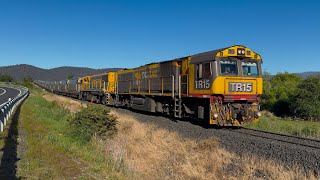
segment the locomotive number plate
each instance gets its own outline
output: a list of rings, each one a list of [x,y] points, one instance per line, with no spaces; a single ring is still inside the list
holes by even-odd
[[[242,83],[238,82],[229,82],[229,92],[252,92],[253,88],[252,83],[250,82],[246,82]]]

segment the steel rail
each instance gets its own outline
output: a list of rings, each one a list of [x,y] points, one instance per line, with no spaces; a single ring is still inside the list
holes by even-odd
[[[239,133],[262,138],[267,139],[274,140],[286,143],[293,144],[301,146],[303,146],[311,148],[320,149],[320,140],[308,138],[296,136],[284,134],[271,132],[267,131],[259,130],[248,128],[242,127],[242,128],[234,130],[228,130],[237,133]],[[315,143],[319,143],[318,146],[310,145],[303,143],[294,141],[296,140],[301,140],[305,142],[309,141],[310,142]],[[262,134],[258,134],[252,134],[248,132],[243,132],[238,130],[252,131],[260,133],[264,133]],[[292,140],[288,140],[280,139],[279,137],[289,138],[293,139]],[[264,134],[267,134],[272,135],[276,137],[266,137],[268,136],[262,135]],[[276,136],[278,136],[277,138]]]

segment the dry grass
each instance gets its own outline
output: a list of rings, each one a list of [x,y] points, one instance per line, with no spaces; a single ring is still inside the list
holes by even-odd
[[[60,106],[68,110],[73,113],[78,112],[80,109],[80,107],[86,107],[88,106],[84,103],[79,102],[65,97],[53,94],[44,94],[42,97],[48,101],[51,102],[55,102]]]
[[[235,154],[228,152],[220,147],[216,139],[208,139],[200,141],[189,140],[181,138],[178,134],[167,130],[158,128],[151,124],[147,124],[139,122],[133,117],[128,115],[119,114],[115,111],[111,112],[118,117],[119,122],[118,126],[119,130],[118,135],[113,139],[105,142],[106,155],[112,155],[118,167],[126,166],[131,171],[140,172],[146,179],[239,179],[237,178],[246,179],[266,179],[315,179],[315,177],[308,177],[298,169],[289,170],[273,161],[254,157],[240,157]]]
[[[132,116],[125,114],[120,114],[115,111],[111,110],[111,113],[118,117],[118,134],[112,139],[105,141],[93,140],[93,144],[95,144],[96,148],[104,152],[107,157],[112,157],[114,161],[114,169],[125,169],[135,175],[128,178],[132,179],[225,179],[316,179],[316,177],[307,177],[299,168],[289,169],[274,161],[251,156],[240,157],[236,154],[228,152],[219,146],[218,141],[213,138],[200,141],[196,141],[182,138],[177,133],[156,127],[155,125],[139,122]],[[50,101],[55,101],[60,105],[74,112],[78,111],[83,104],[70,99],[55,95],[48,94],[43,97]],[[68,107],[70,103],[72,108]]]

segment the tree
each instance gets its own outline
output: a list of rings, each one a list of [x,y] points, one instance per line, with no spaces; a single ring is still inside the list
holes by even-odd
[[[271,96],[271,85],[270,81],[272,77],[270,73],[266,72],[264,72],[263,75],[263,87],[262,104],[264,109],[271,110],[272,108],[270,101],[269,103]]]
[[[317,76],[313,76],[309,77],[306,79],[299,85],[297,91],[296,89],[296,94],[293,98],[290,103],[290,107],[292,111],[293,114],[298,117],[301,118],[309,120],[316,120],[320,121],[320,77],[319,75]]]
[[[23,78],[24,83],[25,82],[32,82],[33,80],[31,76],[29,75]]]
[[[12,76],[5,74],[1,75],[0,76],[0,81],[3,82],[13,82],[14,81],[12,77]]]
[[[72,73],[71,75],[70,73],[67,77],[68,80],[72,79],[73,77]]]
[[[292,98],[295,94],[298,86],[302,81],[302,77],[301,79],[298,75],[290,74],[286,72],[287,73],[280,73],[271,77],[272,78],[266,79],[264,81],[264,90],[262,98],[262,102],[263,108],[271,111],[278,115],[285,116],[283,115],[288,115],[290,114],[289,103]]]
[[[33,81],[32,77],[28,75],[29,76],[24,77],[22,83],[22,85],[26,87],[31,88],[33,87],[32,81]]]

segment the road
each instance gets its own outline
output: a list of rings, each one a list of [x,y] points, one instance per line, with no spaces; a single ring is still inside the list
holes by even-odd
[[[14,98],[20,94],[20,91],[16,89],[12,88],[2,87],[0,87],[0,107],[5,103],[7,102],[9,98],[13,99]]]

